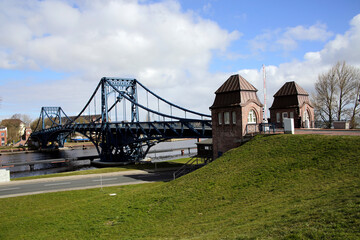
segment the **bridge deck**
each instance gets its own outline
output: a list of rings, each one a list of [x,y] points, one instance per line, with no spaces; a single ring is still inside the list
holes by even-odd
[[[127,131],[134,134],[155,135],[160,135],[163,137],[171,138],[194,137],[211,137],[212,135],[211,121],[199,120],[200,121],[168,122],[110,122],[106,124],[98,123],[97,124],[91,123],[80,123],[68,125],[52,127],[53,128],[44,129],[32,134],[35,136],[39,134],[43,134],[61,131],[74,131],[82,133],[85,132],[96,132],[104,130],[104,128],[114,133],[115,132],[123,133]]]

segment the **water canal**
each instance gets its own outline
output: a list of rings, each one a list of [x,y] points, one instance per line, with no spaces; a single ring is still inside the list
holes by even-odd
[[[97,155],[96,147],[91,147],[87,146],[84,150],[82,147],[69,149],[61,149],[57,151],[47,152],[19,152],[8,154],[2,154],[0,157],[0,166],[9,163],[29,162],[41,160],[68,158],[72,158]],[[9,168],[10,170],[10,177],[14,178],[39,175],[62,172],[79,170],[96,169],[91,164],[90,160],[83,160],[67,163],[47,163],[35,164],[32,171],[29,166],[17,166]],[[153,162],[165,161],[196,154],[196,139],[189,139],[187,140],[168,142],[163,142],[153,146],[147,156]]]

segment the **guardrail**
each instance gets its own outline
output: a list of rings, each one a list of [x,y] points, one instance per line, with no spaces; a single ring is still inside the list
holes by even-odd
[[[89,160],[91,161],[100,157],[97,155],[92,155],[90,156],[83,156],[75,158],[61,158],[55,159],[39,160],[27,162],[13,162],[1,163],[0,161],[0,168],[8,168],[20,166],[25,166],[29,165],[32,166],[36,164],[58,163],[70,162],[75,161],[85,160]]]
[[[254,123],[255,124],[247,124],[246,127],[245,132],[246,130],[246,135],[254,135],[262,133],[264,134],[269,133],[275,133],[276,131],[276,125],[272,123],[262,123],[258,124]]]
[[[272,133],[275,133],[276,129],[275,124],[271,123],[263,123],[259,124],[259,129],[260,133],[271,133],[272,130]]]
[[[183,175],[187,172],[190,172],[195,169],[203,166],[212,161],[204,158],[201,158],[196,155],[196,156],[191,157],[185,164],[176,171],[173,173],[173,177],[174,181],[177,177],[179,177]]]

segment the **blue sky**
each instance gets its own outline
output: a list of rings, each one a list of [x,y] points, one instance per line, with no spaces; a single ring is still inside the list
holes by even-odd
[[[360,12],[360,2],[355,0],[353,1],[250,1],[196,1],[186,0],[181,2],[183,8],[194,11],[203,17],[211,19],[218,23],[221,27],[230,31],[239,30],[242,35],[238,40],[233,42],[229,48],[229,52],[236,54],[250,56],[249,58],[243,58],[227,61],[222,57],[214,58],[211,66],[213,71],[237,71],[240,65],[244,65],[248,68],[256,68],[262,64],[271,65],[276,65],[296,59],[302,59],[305,53],[311,51],[320,51],[324,46],[325,41],[306,41],[298,42],[297,48],[287,51],[256,51],[249,48],[249,41],[253,40],[256,36],[268,31],[273,32],[277,30],[283,33],[288,28],[299,26],[309,27],[315,24],[324,24],[326,29],[333,34],[342,33],[349,27],[349,20]],[[268,44],[272,44],[270,40]]]
[[[338,61],[345,61],[360,68],[360,1],[241,1],[216,0],[130,1],[76,1],[36,0],[22,1],[0,0],[0,29],[2,33],[0,37],[0,119],[6,118],[16,113],[28,114],[33,118],[37,117],[42,106],[60,106],[71,115],[78,114],[102,76],[134,77],[163,97],[181,106],[207,113],[214,98],[214,92],[232,74],[239,73],[257,88],[259,96],[262,100],[262,77],[261,66],[265,63],[267,73],[268,105],[272,103],[272,95],[287,81],[295,81],[311,93],[318,75],[328,69]],[[190,96],[184,98],[184,92]]]

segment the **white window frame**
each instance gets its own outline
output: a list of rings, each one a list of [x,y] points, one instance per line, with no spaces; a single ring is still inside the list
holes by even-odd
[[[230,123],[230,112],[224,112],[224,123],[225,125],[229,125]]]
[[[310,118],[309,114],[307,110],[304,111],[303,121],[308,120],[310,120]]]
[[[221,125],[222,125],[222,120],[223,122],[222,117],[222,112],[219,112],[218,115],[218,124]]]
[[[280,123],[280,114],[278,111],[276,114],[276,119],[277,123]]]
[[[234,110],[232,113],[232,124],[236,124],[236,113]]]
[[[257,122],[256,114],[254,110],[252,108],[249,112],[247,122],[249,124],[256,124]]]

